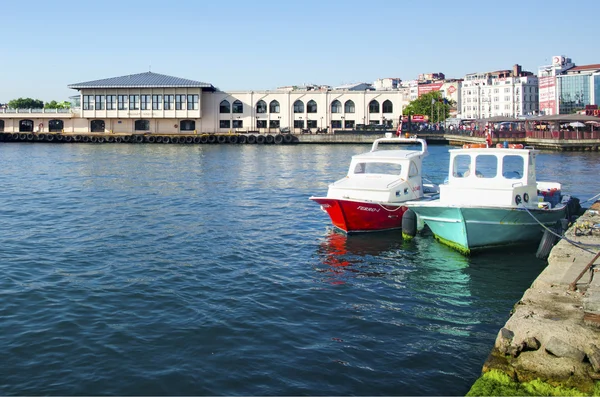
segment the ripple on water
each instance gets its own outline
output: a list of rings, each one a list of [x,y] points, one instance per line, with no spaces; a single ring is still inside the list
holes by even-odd
[[[4,172],[0,176],[3,207],[0,294],[0,345],[5,353],[0,394],[97,394],[278,395],[329,394],[336,395],[465,394],[477,374],[512,306],[543,266],[531,253],[502,253],[466,258],[426,237],[403,243],[399,232],[349,237],[332,231],[328,217],[307,197],[326,193],[328,183],[345,175],[349,156],[367,150],[367,145],[322,146],[136,145],[33,145],[13,143],[0,146]],[[548,165],[542,174],[553,177],[565,156],[584,172],[587,183],[599,178],[588,170],[592,154],[540,155],[540,162]],[[442,179],[448,159],[447,148],[431,146],[426,171]],[[582,191],[578,181],[570,180],[569,187]]]

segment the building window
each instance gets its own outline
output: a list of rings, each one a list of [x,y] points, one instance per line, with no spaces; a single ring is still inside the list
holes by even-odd
[[[355,113],[355,105],[353,101],[351,100],[349,100],[345,102],[344,108],[344,112],[347,113]]]
[[[33,120],[30,120],[26,119],[24,120],[20,120],[19,123],[19,132],[33,132]]]
[[[298,100],[296,100],[293,105],[293,112],[296,113],[304,113],[304,104],[302,101]]]
[[[239,129],[237,128],[243,128],[243,120],[233,120],[233,128]]]
[[[331,113],[341,113],[341,105],[340,101],[336,100],[334,100],[331,104]]]
[[[140,106],[141,110],[148,110],[151,97],[150,95],[141,95],[140,100],[141,98],[141,101]]]
[[[310,128],[317,128],[317,120],[307,120],[307,127]]]
[[[95,104],[96,110],[104,110],[104,96],[100,95],[96,95],[98,96],[95,96]]]
[[[256,123],[256,128],[267,128],[267,120],[257,120]],[[266,105],[265,103],[265,107],[266,109]]]
[[[331,123],[331,127],[334,128],[342,128],[342,121],[340,120],[332,120]]]
[[[353,120],[345,120],[344,124],[344,128],[354,128],[355,126],[355,121]]]
[[[175,95],[175,110],[184,110],[185,108],[185,95]]]
[[[304,128],[304,120],[294,120],[294,128]]]
[[[232,113],[236,113],[239,114],[243,113],[243,105],[241,101],[237,100],[233,102],[232,107]]]
[[[310,100],[307,104],[307,113],[317,113],[317,105],[315,101],[314,100]],[[311,128],[310,126],[309,128]]]
[[[262,101],[264,100],[259,100],[256,105],[256,113],[258,114],[262,114],[266,113],[267,109],[266,102]],[[261,128],[263,128],[262,126]]]
[[[369,103],[369,113],[379,113],[380,111],[379,101],[373,100]]]
[[[162,99],[162,95],[152,95],[152,109],[155,110],[161,110]]]
[[[279,128],[280,126],[280,120],[270,120],[269,123],[269,128]]]
[[[227,100],[224,100],[220,102],[219,111],[219,113],[231,113],[231,109],[230,104]]]
[[[195,122],[194,120],[182,120],[180,123],[180,131],[193,131],[196,129]],[[188,104],[189,106],[189,102],[188,100]]]
[[[387,100],[383,102],[382,107],[383,113],[393,113],[393,105],[391,101],[389,100]]]
[[[94,110],[93,97],[92,95],[84,95],[83,98],[83,110]]]
[[[150,129],[150,124],[149,120],[136,120],[134,124],[135,131],[149,131]]]
[[[106,98],[106,109],[109,110],[115,110],[116,95],[107,95]]]
[[[188,95],[187,98],[187,109],[190,110],[198,110],[198,106],[199,96],[196,94],[192,94],[194,95]]]
[[[174,99],[174,95],[164,95],[164,110],[172,110],[173,108]]]
[[[280,105],[278,101],[276,100],[274,100],[270,102],[269,108],[269,112],[272,113],[280,113]]]
[[[130,95],[129,98],[129,109],[132,110],[139,110],[139,95]]]
[[[62,132],[62,131],[64,127],[64,122],[61,120],[49,120],[48,125],[49,132]]]
[[[127,108],[127,96],[125,95],[118,95],[118,110],[126,110]]]
[[[219,124],[219,128],[230,128],[230,120],[220,120]]]
[[[105,124],[104,120],[92,120],[90,124],[90,128],[91,132],[105,132]]]
[[[5,125],[4,120],[0,120],[0,132],[3,132],[4,131],[4,127]]]

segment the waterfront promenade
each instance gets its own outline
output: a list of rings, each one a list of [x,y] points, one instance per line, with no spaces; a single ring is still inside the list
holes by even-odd
[[[587,395],[598,395],[600,376],[600,283],[598,254],[600,250],[600,202],[596,202],[569,228],[564,237],[552,250],[548,259],[548,265],[515,305],[505,326],[500,329],[492,351],[483,367],[483,375],[471,389],[470,395],[482,395],[494,390],[490,395],[498,395],[500,390],[508,388],[517,389],[517,395],[525,395],[527,390],[538,389],[538,395],[573,395],[573,389]],[[540,382],[556,388],[553,394],[540,394]],[[498,381],[503,378],[496,371],[509,375],[504,382]]]
[[[177,134],[134,134],[80,133],[0,133],[0,142],[18,142],[89,143],[141,143],[164,144],[293,144],[355,144],[360,143],[371,144],[375,139],[390,133],[395,137],[395,131],[374,131],[370,132],[356,131],[340,131],[332,134],[312,134],[266,133],[262,134],[248,133]],[[564,151],[598,151],[600,144],[600,139],[582,136],[581,139],[563,139],[533,135],[528,135],[524,132],[511,134],[494,134],[493,139],[493,144],[518,143],[541,149]],[[486,143],[483,134],[473,134],[465,133],[459,134],[440,131],[428,131],[410,134],[425,139],[431,144],[445,144],[460,145],[474,143]]]

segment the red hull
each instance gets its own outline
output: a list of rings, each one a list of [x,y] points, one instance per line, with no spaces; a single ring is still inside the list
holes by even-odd
[[[401,204],[393,205],[383,205],[378,203],[316,197],[310,199],[316,201],[329,215],[334,226],[342,230],[347,233],[380,231],[402,228],[402,217],[407,208]]]

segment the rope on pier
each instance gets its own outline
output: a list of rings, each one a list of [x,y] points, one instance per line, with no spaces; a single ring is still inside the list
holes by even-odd
[[[542,223],[521,203],[521,206],[538,224],[551,233],[560,239],[562,239],[579,248],[591,254],[596,255],[597,253],[590,250],[584,247],[600,248],[600,245],[596,244],[590,244],[578,242],[570,239],[563,235],[557,234],[553,229],[549,228]]]

